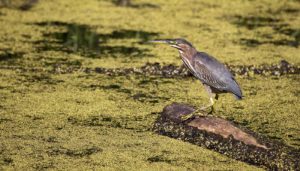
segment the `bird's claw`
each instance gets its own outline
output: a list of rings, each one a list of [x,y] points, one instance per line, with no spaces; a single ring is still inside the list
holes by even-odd
[[[193,118],[201,116],[205,116],[210,115],[215,112],[213,105],[209,105],[209,106],[202,107],[197,109],[191,113],[186,115],[181,116],[181,120],[184,121],[186,121]],[[208,109],[210,110],[207,110]]]
[[[209,115],[213,114],[215,111],[213,106],[205,106],[207,107],[203,107],[199,110],[204,111]],[[206,110],[209,109],[208,111]]]
[[[190,119],[194,118],[198,116],[198,117],[201,116],[205,116],[206,114],[202,112],[202,109],[198,109],[193,112],[189,114],[181,116],[181,120],[184,121],[186,121]]]

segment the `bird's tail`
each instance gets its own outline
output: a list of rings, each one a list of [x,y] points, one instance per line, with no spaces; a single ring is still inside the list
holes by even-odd
[[[241,96],[234,94],[234,95],[237,101],[238,100],[242,100],[243,98],[243,96]]]
[[[243,97],[242,92],[237,82],[234,80],[231,85],[231,89],[230,87],[232,93],[233,93],[237,100],[242,100]]]

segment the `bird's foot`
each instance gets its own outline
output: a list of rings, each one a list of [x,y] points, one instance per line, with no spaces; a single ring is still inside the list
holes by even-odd
[[[200,109],[197,109],[193,112],[189,114],[181,116],[181,120],[184,121],[186,121],[193,118],[201,116],[205,116],[208,115],[204,112],[203,112],[202,108],[198,108]]]
[[[210,106],[206,106],[199,109],[207,114],[205,115],[210,115],[214,113],[215,111],[213,105],[208,105]]]

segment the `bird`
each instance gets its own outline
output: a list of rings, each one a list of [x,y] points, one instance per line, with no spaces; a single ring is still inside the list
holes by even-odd
[[[199,52],[191,43],[186,40],[182,38],[178,38],[174,39],[156,39],[149,42],[158,43],[164,43],[169,45],[174,48],[175,48],[179,51],[179,55],[181,58],[184,64],[192,74],[195,77],[203,84],[209,96],[210,102],[207,106],[200,108],[200,110],[204,110],[209,109],[208,114],[215,112],[214,108],[215,100],[218,100],[219,94],[224,93],[230,93],[234,95],[237,100],[241,100],[243,97],[241,89],[235,78],[231,72],[227,69],[225,65],[220,62],[214,57],[204,52]]]

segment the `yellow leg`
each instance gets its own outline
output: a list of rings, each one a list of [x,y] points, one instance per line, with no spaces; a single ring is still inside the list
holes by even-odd
[[[207,106],[197,109],[193,112],[192,113],[181,117],[182,120],[184,121],[189,119],[195,116],[196,115],[200,116],[204,116],[208,114],[211,114],[215,112],[214,107],[215,102],[214,101],[214,97],[217,101],[218,97],[218,94],[217,93],[215,94],[211,88],[211,87],[205,84],[203,84],[205,88],[209,95],[210,99],[210,104]],[[206,111],[209,107],[211,109],[208,112]]]
[[[206,116],[208,114],[213,114],[211,113],[215,112],[213,104],[214,106],[215,102],[213,98],[214,97],[210,97],[210,104],[207,106],[200,108],[197,109],[193,112],[187,115],[182,116],[181,119],[183,121],[185,121],[195,116]],[[206,111],[209,107],[210,109],[210,111],[206,112]]]
[[[212,114],[214,111],[214,106],[215,102],[213,98],[214,97],[210,97],[210,104],[207,106],[201,108],[200,110],[204,111],[208,109],[209,108],[210,108],[210,112],[209,110],[208,114]]]

